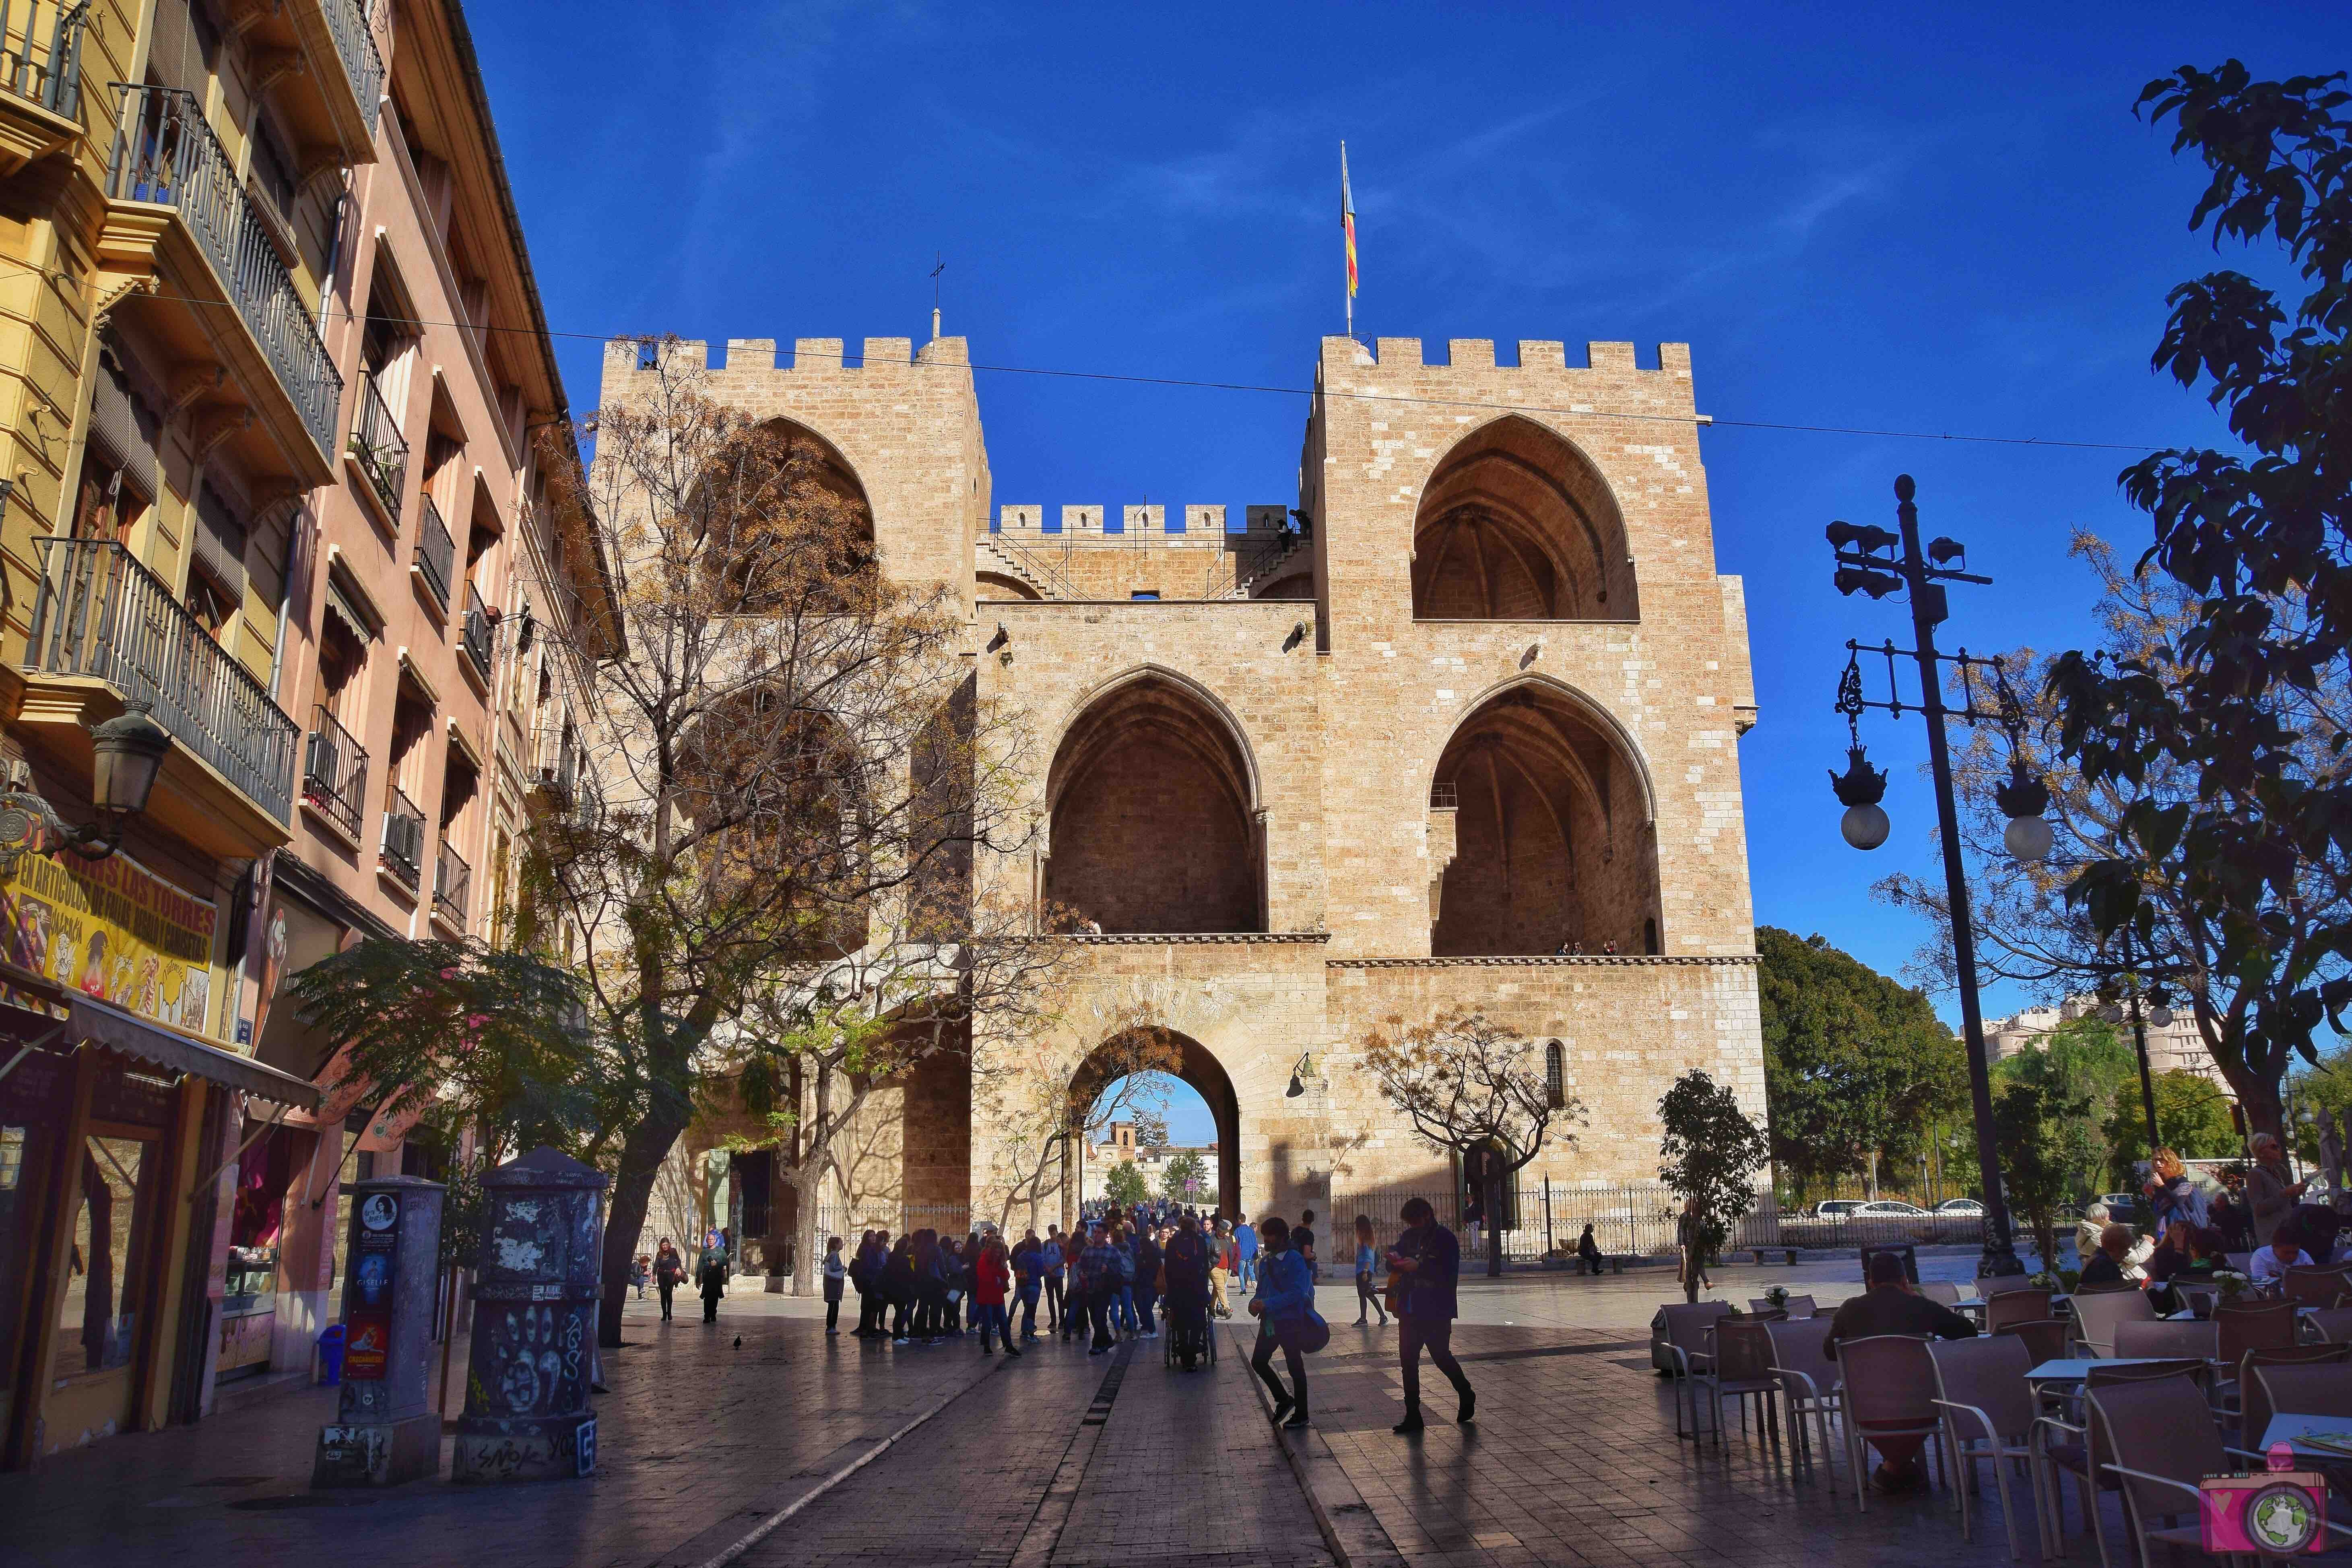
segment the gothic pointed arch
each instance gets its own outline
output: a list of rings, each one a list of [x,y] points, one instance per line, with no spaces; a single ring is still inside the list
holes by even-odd
[[[1474,706],[1447,742],[1433,772],[1432,804],[1454,811],[1454,858],[1443,872],[1432,932],[1432,954],[1444,957],[1570,952],[1637,954],[1655,951],[1660,903],[1649,773],[1622,728],[1582,695],[1550,679],[1521,679],[1487,694]]]
[[[1066,726],[1047,777],[1049,842],[1044,894],[1082,927],[1097,924],[1104,932],[1242,932],[1265,930],[1256,769],[1248,743],[1229,710],[1196,682],[1147,665],[1097,689]]]
[[[1412,571],[1413,616],[1418,619],[1637,620],[1639,616],[1637,587],[1623,522],[1611,489],[1592,462],[1569,439],[1523,416],[1511,414],[1473,429],[1443,456],[1424,486],[1415,521]]]
[[[1150,1036],[1158,1051],[1172,1059],[1170,1074],[1197,1090],[1209,1108],[1216,1128],[1216,1167],[1219,1212],[1230,1218],[1239,1217],[1241,1127],[1240,1101],[1231,1076],[1214,1053],[1186,1034],[1146,1023],[1118,1031],[1097,1044],[1074,1071],[1069,1090],[1073,1110],[1084,1111],[1138,1055],[1131,1037],[1140,1032]],[[1067,1223],[1073,1223],[1083,1174],[1077,1160],[1064,1165],[1072,1174],[1067,1185]]]

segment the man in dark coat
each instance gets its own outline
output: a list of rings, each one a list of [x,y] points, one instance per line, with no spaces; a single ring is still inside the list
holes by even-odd
[[[724,1294],[728,1272],[727,1255],[723,1247],[711,1247],[706,1250],[698,1270],[697,1282],[704,1305],[704,1321],[709,1324],[717,1322],[718,1303]]]
[[[1399,1211],[1407,1227],[1388,1258],[1390,1268],[1403,1275],[1396,1313],[1400,1329],[1399,1350],[1405,1404],[1404,1418],[1391,1430],[1404,1436],[1423,1430],[1419,1375],[1421,1355],[1425,1348],[1433,1363],[1450,1380],[1459,1398],[1457,1423],[1466,1425],[1474,1420],[1475,1394],[1449,1347],[1456,1310],[1461,1247],[1453,1231],[1438,1223],[1433,1206],[1424,1199],[1412,1198]]]

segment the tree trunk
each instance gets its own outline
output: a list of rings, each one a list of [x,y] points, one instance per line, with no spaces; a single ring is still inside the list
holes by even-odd
[[[1489,1181],[1486,1206],[1488,1218],[1487,1230],[1487,1273],[1490,1278],[1500,1278],[1504,1271],[1503,1260],[1502,1223],[1504,1215],[1499,1199],[1504,1189],[1498,1184]]]
[[[602,1304],[599,1317],[598,1343],[608,1348],[620,1346],[622,1317],[628,1296],[635,1250],[644,1228],[654,1184],[663,1161],[685,1129],[685,1119],[658,1106],[631,1130],[623,1145],[605,1230],[602,1265]]]
[[[817,1159],[804,1159],[791,1184],[797,1194],[793,1245],[793,1295],[804,1298],[814,1294],[814,1286],[822,1272],[823,1255],[819,1249],[816,1217],[816,1197],[821,1189],[824,1163]]]

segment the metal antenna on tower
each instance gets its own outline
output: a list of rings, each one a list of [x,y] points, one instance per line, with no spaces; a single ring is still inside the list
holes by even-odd
[[[935,342],[941,336],[941,316],[940,301],[940,278],[944,269],[944,261],[942,254],[929,275],[934,282],[934,307],[932,320],[932,337]]]

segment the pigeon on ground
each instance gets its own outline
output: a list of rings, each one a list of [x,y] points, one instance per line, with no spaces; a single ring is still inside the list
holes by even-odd
[[[742,1339],[740,1334],[734,1337],[733,1343],[733,1348],[737,1350],[740,1349],[742,1342]]]

